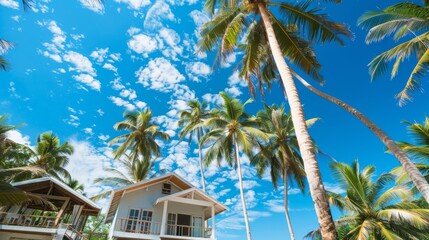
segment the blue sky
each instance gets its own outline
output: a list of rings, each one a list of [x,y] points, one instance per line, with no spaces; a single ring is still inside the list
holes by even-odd
[[[73,176],[85,184],[87,192],[91,195],[110,187],[91,184],[94,178],[105,175],[103,167],[112,166],[111,149],[106,142],[119,134],[113,130],[113,124],[121,120],[123,111],[151,108],[159,124],[174,137],[163,146],[163,157],[158,160],[159,167],[173,170],[198,186],[199,182],[196,148],[178,141],[177,112],[184,108],[186,101],[196,98],[204,99],[214,105],[219,104],[218,91],[225,91],[243,100],[249,99],[247,88],[234,72],[234,65],[242,55],[237,52],[220,68],[212,72],[213,54],[195,54],[195,46],[198,39],[198,27],[209,18],[202,11],[203,0],[118,0],[106,1],[104,12],[88,5],[86,0],[62,1],[38,0],[35,12],[24,12],[18,0],[0,0],[0,38],[12,41],[16,46],[4,57],[12,64],[9,71],[0,73],[0,114],[8,113],[12,124],[26,124],[11,136],[18,141],[34,144],[38,134],[51,130],[64,141],[69,141],[76,149],[68,168]],[[412,66],[407,61],[393,81],[387,74],[371,84],[366,64],[377,54],[395,44],[389,40],[369,45],[365,44],[365,32],[356,26],[356,20],[363,12],[392,4],[399,1],[391,1],[349,0],[340,5],[324,4],[325,11],[336,21],[345,22],[354,33],[354,40],[346,40],[346,46],[328,45],[317,45],[316,50],[323,67],[326,84],[320,88],[358,108],[396,140],[410,140],[402,120],[421,122],[429,112],[427,97],[421,93],[414,94],[414,101],[400,108],[394,95],[399,92]],[[307,118],[318,117],[322,119],[311,128],[311,134],[321,149],[339,161],[348,162],[358,159],[362,165],[375,164],[379,174],[399,165],[396,159],[385,152],[385,148],[371,132],[349,114],[298,86]],[[274,192],[268,178],[258,179],[254,170],[245,163],[244,177],[254,239],[288,239],[288,234],[282,207],[282,188]],[[218,169],[212,165],[207,170],[209,192],[227,205],[231,209],[218,217],[219,239],[241,239],[245,237],[234,171],[228,168]],[[292,219],[298,238],[318,227],[310,196],[300,194],[291,186],[290,206]],[[337,189],[328,166],[331,159],[321,156],[319,160],[324,181],[327,187]],[[284,104],[285,99],[276,84],[263,100],[268,103]],[[261,98],[257,97],[256,101],[248,106],[248,111],[254,113],[261,108]],[[429,87],[425,79],[422,87]],[[335,218],[340,215],[334,209]],[[414,64],[415,58],[408,61]]]

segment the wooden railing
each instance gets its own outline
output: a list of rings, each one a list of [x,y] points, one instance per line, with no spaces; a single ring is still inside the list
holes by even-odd
[[[160,235],[160,231],[161,223],[143,220],[132,219],[122,218],[117,220],[116,229],[117,231],[128,232],[147,234],[156,235]]]
[[[28,226],[33,227],[52,228],[56,228],[58,224],[56,224],[55,225],[56,219],[58,223],[60,219],[58,219],[54,216],[45,216],[35,215],[21,214],[4,212],[0,212],[0,224],[9,225]]]
[[[89,239],[85,236],[79,231],[78,231],[69,225],[66,225],[65,236],[66,237],[69,239],[74,240],[87,240]]]
[[[166,235],[180,236],[193,237],[206,238],[210,238],[211,236],[211,228],[208,228],[196,226],[192,226],[173,224],[167,224],[166,227]]]

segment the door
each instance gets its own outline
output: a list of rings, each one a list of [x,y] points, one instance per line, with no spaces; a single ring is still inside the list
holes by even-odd
[[[189,215],[178,214],[177,217],[177,235],[180,236],[191,236],[191,216]]]
[[[192,233],[192,237],[204,237],[204,234],[203,221],[201,217],[193,217],[193,222],[192,227],[193,225]]]

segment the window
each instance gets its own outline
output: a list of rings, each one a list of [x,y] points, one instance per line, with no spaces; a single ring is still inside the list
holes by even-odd
[[[140,209],[130,209],[128,217],[128,219],[126,227],[126,231],[128,231],[132,232],[136,231],[136,229],[140,213]]]
[[[151,231],[152,211],[150,211],[139,209],[130,209],[127,222],[126,225],[126,231],[129,232],[150,233]]]
[[[167,183],[164,183],[162,189],[162,193],[165,194],[171,194],[171,184]]]
[[[150,232],[152,217],[152,211],[143,210],[141,216],[140,220],[142,220],[141,222],[140,231],[142,231],[144,233],[150,233],[151,231]]]
[[[177,215],[172,213],[168,213],[167,226],[167,235],[176,235],[176,219]]]

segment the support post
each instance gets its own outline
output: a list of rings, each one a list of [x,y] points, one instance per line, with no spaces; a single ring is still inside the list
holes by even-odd
[[[168,200],[166,200],[165,202],[164,200],[163,212],[161,224],[160,235],[165,235],[165,232],[167,220],[167,212],[168,204]]]
[[[212,224],[211,239],[216,239],[215,234],[215,206],[213,205],[212,204],[211,211]]]

